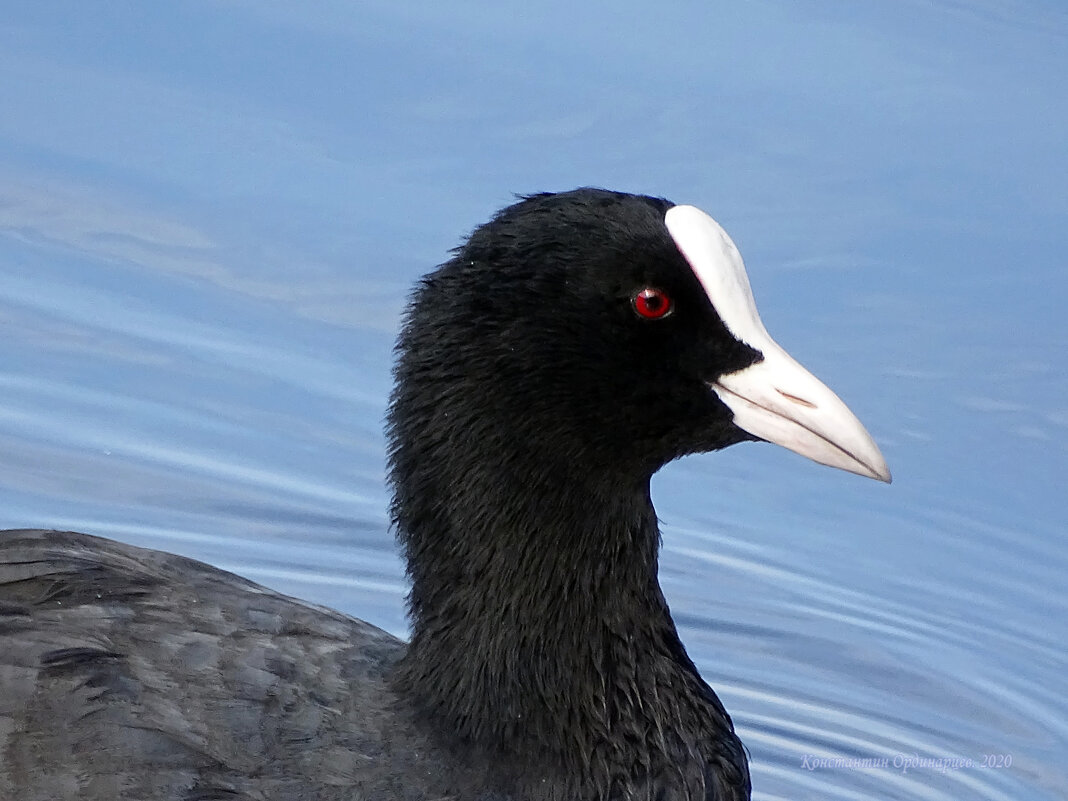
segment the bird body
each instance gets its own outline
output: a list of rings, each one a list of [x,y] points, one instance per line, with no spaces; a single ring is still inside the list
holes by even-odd
[[[289,598],[192,560],[68,532],[0,532],[0,796],[22,799],[335,799],[495,801],[740,801],[751,796],[747,758],[727,712],[686,654],[657,579],[659,532],[649,490],[652,473],[672,459],[759,438],[778,443],[819,461],[886,481],[890,476],[875,444],[843,403],[775,344],[760,322],[740,257],[727,235],[703,212],[655,198],[586,189],[525,197],[481,227],[415,290],[400,338],[388,423],[392,516],[412,584],[408,645],[360,620]]]

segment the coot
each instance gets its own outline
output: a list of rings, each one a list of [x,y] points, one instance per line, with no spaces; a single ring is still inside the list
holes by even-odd
[[[525,197],[481,227],[414,291],[401,335],[388,423],[392,514],[411,578],[409,645],[357,619],[284,596],[196,561],[71,532],[13,531],[0,536],[0,797],[28,801],[64,799],[315,799],[532,801],[748,799],[751,789],[746,755],[725,709],[685,653],[657,580],[658,527],[649,492],[651,474],[669,460],[750,440],[772,441],[820,462],[889,482],[890,475],[876,445],[843,403],[771,340],[757,314],[742,261],[728,235],[705,213],[657,198],[584,189]]]

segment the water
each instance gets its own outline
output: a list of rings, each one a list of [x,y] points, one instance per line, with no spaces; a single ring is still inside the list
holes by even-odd
[[[591,184],[661,194],[717,215],[745,254],[763,317],[776,338],[848,401],[882,446],[896,478],[891,488],[816,466],[780,449],[751,445],[670,465],[653,484],[664,533],[662,580],[691,655],[728,705],[752,754],[756,799],[1061,799],[1068,795],[1068,555],[1063,484],[1068,471],[1067,274],[1068,15],[1060,3],[995,1],[834,4],[761,0],[732,4],[324,3],[257,2],[22,6],[0,16],[0,526],[68,527],[193,556],[405,634],[402,570],[386,526],[382,426],[393,335],[408,286],[513,193]],[[913,756],[973,763],[909,766]]]

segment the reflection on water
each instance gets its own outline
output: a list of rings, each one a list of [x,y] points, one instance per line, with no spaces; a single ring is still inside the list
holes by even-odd
[[[294,12],[281,2],[107,14],[20,9],[0,29],[0,249],[0,524],[73,528],[198,557],[297,596],[338,607],[403,635],[403,571],[386,525],[382,425],[393,335],[409,284],[513,192],[597,183],[695,202],[720,217],[746,255],[764,319],[775,336],[847,400],[881,443],[896,477],[890,488],[814,466],[773,447],[751,445],[670,465],[653,484],[665,535],[661,577],[689,651],[734,715],[752,755],[756,799],[1062,799],[1068,792],[1068,683],[1063,479],[1068,472],[1064,175],[1068,174],[1065,15],[1057,3],[872,3],[846,9],[764,0],[732,9],[606,13],[544,5],[518,31],[501,12],[416,4]]]

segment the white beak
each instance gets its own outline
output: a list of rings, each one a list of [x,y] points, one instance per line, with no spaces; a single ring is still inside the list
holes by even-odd
[[[880,450],[864,427],[840,398],[770,339],[762,345],[763,360],[738,372],[721,376],[712,386],[721,400],[734,412],[734,425],[764,440],[780,445],[820,463],[890,483],[891,474]]]
[[[815,461],[889,483],[892,477],[880,450],[862,424],[837,395],[805,369],[771,338],[759,317],[741,256],[727,234],[710,216],[692,206],[675,206],[667,211],[665,222],[681,253],[687,259],[724,324],[737,339],[761,352],[764,359],[742,370],[719,377],[711,386],[723,403],[733,411],[735,425],[758,438],[778,444]]]

